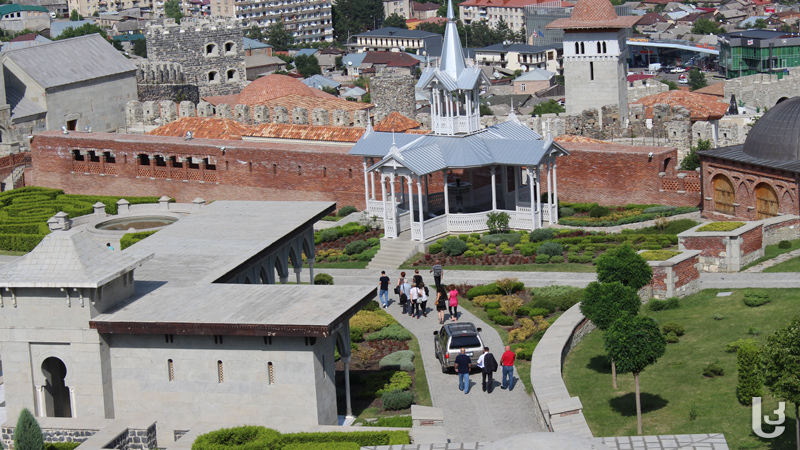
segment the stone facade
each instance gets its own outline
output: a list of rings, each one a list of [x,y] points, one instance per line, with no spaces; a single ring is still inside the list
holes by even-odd
[[[702,252],[697,256],[702,272],[738,272],[743,267],[764,255],[763,242],[763,224],[759,222],[750,222],[737,229],[727,232],[696,232],[702,225],[697,226],[678,235],[679,239],[679,249],[684,250],[699,250]]]
[[[159,62],[150,63],[146,60],[137,61],[138,66],[137,79],[138,101],[158,101],[166,99],[171,99],[178,102],[187,100],[197,104],[200,100],[198,85],[189,83],[180,64]]]
[[[150,64],[177,63],[183,70],[184,83],[197,85],[200,96],[232,95],[240,92],[246,82],[245,53],[243,43],[243,32],[239,21],[232,19],[198,20],[184,19],[179,26],[171,19],[165,19],[164,25],[148,25],[146,30],[147,58]],[[177,69],[174,79],[180,80]],[[167,79],[171,77],[173,69],[170,69]]]
[[[764,220],[763,241],[764,246],[779,244],[778,243],[783,240],[796,240],[800,235],[800,219],[796,216],[780,216],[773,218]]]
[[[730,102],[732,95],[736,98],[737,102],[743,102],[745,106],[762,109],[771,108],[781,100],[797,96],[800,91],[800,67],[788,68],[788,73],[779,80],[778,75],[764,74],[758,74],[726,80],[724,87],[724,101]]]
[[[372,77],[370,80],[370,90],[371,96],[370,100],[376,105],[375,112],[377,118],[378,114],[385,116],[396,110],[405,117],[414,118],[416,114],[415,85],[416,81],[414,77],[410,75],[405,75],[395,76],[386,74],[386,75]]]

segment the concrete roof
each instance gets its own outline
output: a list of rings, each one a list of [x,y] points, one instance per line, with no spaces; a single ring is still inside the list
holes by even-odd
[[[0,6],[0,16],[14,12],[25,11],[36,11],[48,13],[50,12],[47,9],[41,6],[24,5],[14,4],[7,4]]]
[[[353,37],[375,37],[398,38],[428,38],[432,37],[439,38],[442,36],[434,33],[424,31],[403,29],[392,27],[386,27],[355,35]]]
[[[308,56],[312,56],[318,52],[319,50],[317,49],[309,48],[307,49],[302,49],[298,51],[295,55],[295,57],[303,55]]]
[[[524,73],[515,79],[514,81],[546,81],[551,79],[555,74],[555,73],[542,69],[533,69]]]
[[[245,49],[253,49],[270,48],[273,47],[269,44],[260,42],[257,40],[246,37],[243,37],[243,44]]]
[[[67,39],[20,49],[11,50],[3,53],[4,60],[10,60],[45,89],[128,72],[134,72],[138,69],[134,63],[126,58],[109,43],[98,34],[90,35]]]

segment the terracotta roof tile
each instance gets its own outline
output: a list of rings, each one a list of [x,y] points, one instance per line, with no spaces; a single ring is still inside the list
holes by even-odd
[[[233,120],[211,117],[183,117],[159,127],[147,133],[149,135],[180,137],[184,137],[187,131],[192,131],[194,138],[201,139],[214,139],[241,140],[241,136],[251,132],[251,127]]]
[[[252,129],[246,136],[250,137],[288,139],[329,141],[338,142],[357,142],[365,132],[364,128],[326,126],[298,125],[283,124],[263,124]]]
[[[403,115],[396,111],[394,111],[374,126],[374,131],[387,132],[404,132],[411,129],[419,128],[421,124]]]
[[[720,97],[724,97],[724,88],[725,82],[723,81],[692,91],[695,93],[710,95]]]
[[[652,118],[653,114],[652,110],[654,105],[659,104],[667,104],[671,106],[682,106],[689,110],[692,121],[705,120],[714,120],[722,118],[728,110],[729,105],[723,102],[718,101],[718,98],[713,96],[678,90],[673,90],[642,98],[633,104],[643,104],[646,107],[645,114],[647,118]]]
[[[554,140],[555,142],[562,143],[588,143],[605,144],[605,142],[603,141],[587,137],[575,135],[558,135]]]
[[[607,29],[630,28],[641,18],[637,16],[618,16],[613,6],[609,0],[579,0],[571,13],[571,17],[558,19],[546,25],[548,29]]]
[[[292,94],[309,97],[316,98],[336,99],[337,97],[320,90],[307,86],[300,80],[289,76],[272,74],[257,79],[249,84],[237,95],[206,97],[202,99],[215,105],[225,103],[232,105],[241,104],[246,104],[252,106],[262,104],[265,102]]]

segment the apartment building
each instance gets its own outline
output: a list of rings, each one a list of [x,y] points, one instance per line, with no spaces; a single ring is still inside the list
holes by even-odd
[[[490,27],[496,27],[502,18],[512,31],[518,32],[524,29],[525,25],[525,7],[530,5],[547,4],[553,6],[561,6],[562,2],[559,0],[542,2],[542,0],[467,0],[459,4],[459,11],[460,17],[464,24],[469,24],[475,21],[486,21]]]
[[[244,27],[249,28],[255,25],[265,30],[274,23],[282,21],[286,30],[292,33],[296,43],[333,41],[332,0],[242,0],[236,2],[236,16],[241,20]]]
[[[392,14],[397,14],[407,19],[412,19],[412,11],[411,0],[383,0],[384,9],[384,13],[386,18]]]

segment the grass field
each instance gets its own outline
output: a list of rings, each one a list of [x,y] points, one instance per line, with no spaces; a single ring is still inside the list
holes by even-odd
[[[753,338],[763,343],[765,336],[784,326],[800,312],[800,292],[793,289],[755,290],[770,295],[771,302],[756,309],[743,305],[741,290],[736,290],[730,297],[716,297],[718,290],[707,290],[681,300],[681,308],[656,312],[641,311],[663,323],[674,321],[686,326],[686,333],[678,343],[668,345],[665,355],[655,364],[647,368],[640,376],[643,407],[644,435],[711,433],[724,433],[731,449],[795,450],[794,434],[795,428],[793,404],[786,404],[786,431],[778,438],[764,441],[751,433],[751,408],[739,404],[736,399],[737,371],[736,354],[724,351],[726,343],[745,338]],[[619,375],[619,387],[616,391],[611,388],[610,366],[605,356],[601,332],[593,331],[569,355],[564,367],[564,378],[571,395],[578,396],[584,406],[583,410],[594,436],[636,435],[636,420],[633,376],[629,374]],[[702,374],[703,366],[715,362],[724,368],[724,377],[706,379]],[[768,389],[764,388],[764,415],[777,407],[777,400],[770,397]],[[751,326],[761,331],[757,337],[747,333]],[[697,411],[696,420],[689,420],[692,407]],[[713,320],[713,314],[724,314],[723,320]]]
[[[559,272],[582,273],[592,273],[596,272],[596,266],[589,264],[567,263],[550,263],[546,264],[525,264],[498,266],[474,265],[459,265],[445,266],[444,270],[461,270],[484,271],[500,271],[523,272]],[[431,266],[415,266],[405,263],[400,268],[408,270],[418,269],[427,271],[431,269]]]
[[[800,272],[800,257],[793,258],[766,269],[762,271],[768,273],[793,272]]]

